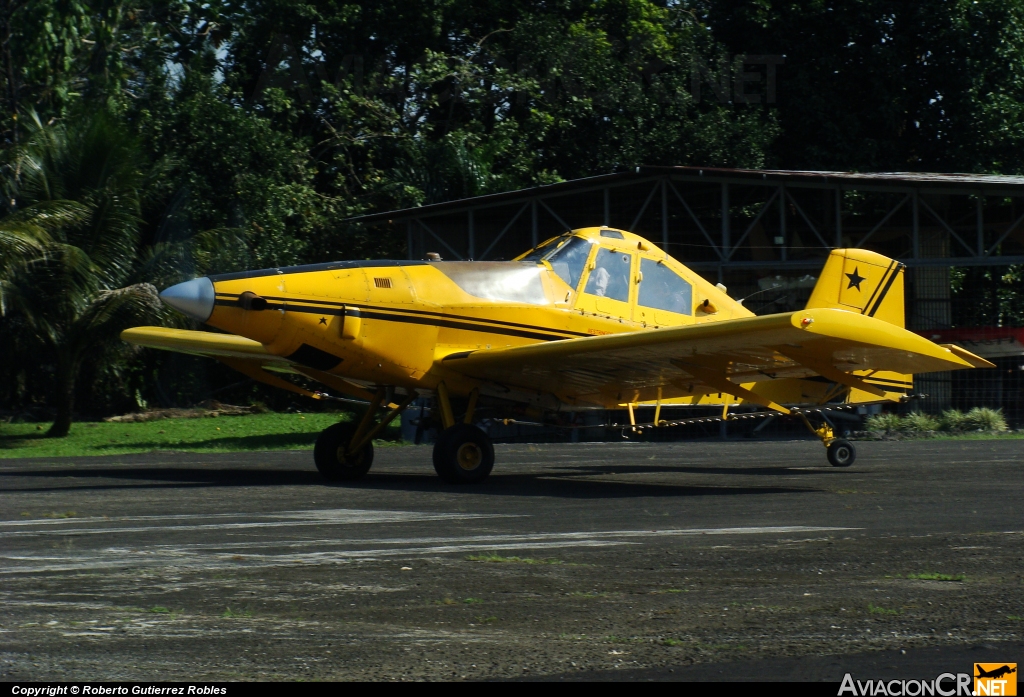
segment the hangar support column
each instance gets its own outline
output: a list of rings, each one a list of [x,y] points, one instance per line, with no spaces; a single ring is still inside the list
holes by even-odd
[[[907,327],[913,330],[948,329],[952,323],[951,306],[950,270],[948,266],[926,265],[928,259],[944,259],[950,256],[950,233],[941,225],[932,225],[921,229],[919,212],[919,197],[915,195],[913,201],[914,206],[913,225],[913,247],[916,261],[923,262],[912,269],[911,287],[907,307]],[[916,407],[933,414],[950,408],[952,397],[952,376],[949,371],[916,375],[914,383],[914,393],[927,394],[927,398],[917,403]],[[935,211],[942,212],[946,197],[929,197],[925,202]]]

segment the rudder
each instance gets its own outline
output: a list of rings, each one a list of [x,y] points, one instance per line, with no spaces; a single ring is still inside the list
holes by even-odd
[[[832,251],[812,292],[806,308],[835,308],[870,316],[905,329],[904,288],[905,264],[871,251],[860,249],[838,249]],[[889,371],[854,371],[854,374],[886,392],[885,400],[896,401],[913,389],[913,376]],[[878,396],[858,389],[851,389],[845,397],[847,403],[878,402]]]
[[[808,301],[806,308],[836,308],[867,315],[900,327],[905,328],[904,289],[905,264],[873,252],[862,249],[838,249],[831,252]]]

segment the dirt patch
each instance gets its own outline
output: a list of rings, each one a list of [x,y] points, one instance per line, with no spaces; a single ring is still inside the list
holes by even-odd
[[[174,408],[149,410],[104,418],[102,421],[116,423],[133,423],[154,421],[164,419],[184,419],[242,415],[264,413],[267,409],[257,406],[239,406],[224,404],[211,399],[193,408]]]

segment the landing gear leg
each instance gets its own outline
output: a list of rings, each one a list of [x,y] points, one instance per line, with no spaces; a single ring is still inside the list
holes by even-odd
[[[856,458],[856,451],[852,443],[843,439],[836,438],[832,427],[827,421],[819,428],[815,429],[803,412],[798,414],[808,428],[818,437],[826,448],[827,459],[834,467],[847,467],[853,464]]]
[[[436,472],[444,481],[453,484],[468,484],[483,481],[492,471],[494,463],[494,449],[490,439],[482,430],[472,424],[478,393],[475,389],[470,396],[468,407],[463,423],[455,424],[446,386],[442,382],[438,387],[437,393],[444,429],[438,436],[433,452],[433,463]]]
[[[409,405],[417,396],[414,391],[401,403],[392,408],[378,424],[373,425],[373,418],[388,393],[381,387],[376,393],[367,410],[358,425],[348,422],[333,425],[324,430],[318,438],[314,448],[314,459],[317,469],[328,481],[352,481],[362,478],[369,471],[373,460],[373,448],[372,439]]]

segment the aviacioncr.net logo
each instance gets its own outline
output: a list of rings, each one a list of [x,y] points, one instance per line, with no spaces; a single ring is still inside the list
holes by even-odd
[[[881,680],[855,680],[848,672],[844,677],[837,696],[850,695],[857,697],[876,697],[880,696],[899,697],[972,697],[974,693],[972,689],[972,675],[965,673],[943,673],[931,680],[919,680],[895,679],[887,681]]]

